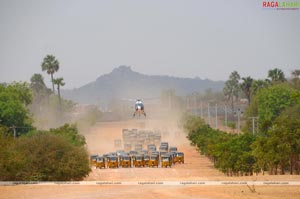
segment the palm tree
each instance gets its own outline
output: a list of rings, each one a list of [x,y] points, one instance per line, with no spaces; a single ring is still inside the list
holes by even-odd
[[[245,95],[248,101],[248,104],[250,104],[251,92],[251,88],[253,80],[249,75],[248,77],[244,77],[242,78],[243,82],[241,84],[241,88]]]
[[[238,99],[238,95],[240,88],[239,84],[240,76],[237,71],[233,71],[229,77],[229,81],[228,79],[225,83],[225,87],[223,88],[223,92],[225,96],[227,96],[230,101],[231,99],[232,113],[232,122],[234,122],[234,98]]]
[[[51,75],[51,80],[52,84],[53,92],[55,92],[54,89],[53,74],[59,70],[59,63],[57,59],[56,60],[55,56],[51,55],[47,55],[44,59],[42,65],[41,64],[42,70],[42,71],[46,71],[48,72],[46,73]]]
[[[53,79],[53,84],[57,85],[58,94],[59,100],[60,108],[61,110],[61,98],[60,91],[60,87],[65,85],[64,81],[63,83],[63,78],[56,78],[58,79]]]
[[[34,91],[38,92],[42,90],[46,87],[44,81],[44,80],[41,74],[35,74],[31,77],[30,82],[31,80],[30,86]]]
[[[294,79],[299,79],[300,75],[300,70],[293,70],[295,71],[291,71],[293,72],[291,73]]]
[[[263,88],[265,88],[270,85],[270,81],[267,79],[265,80],[253,80],[251,87],[251,95],[255,95],[257,92]]]
[[[299,89],[300,87],[300,70],[295,70],[290,74],[292,74],[292,78],[291,82],[294,88]]]
[[[285,76],[282,70],[281,70],[277,68],[273,69],[268,71],[268,77],[271,79],[272,83],[281,82],[282,82],[286,81]]]

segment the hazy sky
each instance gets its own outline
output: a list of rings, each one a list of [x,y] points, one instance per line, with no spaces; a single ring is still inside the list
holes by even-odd
[[[96,79],[101,74],[108,73],[114,68],[120,65],[131,65],[132,69],[141,73],[191,77],[208,78],[214,80],[226,80],[232,71],[236,70],[243,76],[251,76],[255,78],[265,78],[268,70],[275,67],[282,68],[288,77],[293,69],[300,69],[300,10],[292,11],[267,10],[262,8],[262,0],[209,0],[203,1],[195,0],[67,0],[0,0],[0,82],[10,82],[14,80],[29,80],[33,73],[42,73],[50,86],[50,77],[41,71],[41,63],[46,54],[54,54],[60,62],[60,70],[54,77],[64,77],[66,84],[65,88],[72,88],[81,86]]]

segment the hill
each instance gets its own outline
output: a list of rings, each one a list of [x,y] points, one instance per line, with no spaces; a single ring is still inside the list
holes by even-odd
[[[214,91],[221,91],[224,85],[224,81],[213,81],[207,79],[203,80],[199,78],[183,78],[167,76],[153,75],[146,75],[134,71],[128,66],[119,66],[107,74],[102,75],[94,81],[83,86],[82,87],[70,90],[63,90],[62,94],[64,98],[72,100],[79,103],[94,104],[105,106],[111,101],[126,98],[136,99],[137,98],[152,98],[159,97],[162,90],[171,89],[175,90],[176,94],[182,96],[196,92],[204,92],[205,90],[210,88]]]

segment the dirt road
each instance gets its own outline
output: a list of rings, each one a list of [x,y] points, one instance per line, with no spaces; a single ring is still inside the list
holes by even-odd
[[[151,130],[156,129],[160,129],[163,131],[168,132],[168,135],[162,137],[162,141],[168,141],[171,146],[177,146],[179,151],[185,152],[185,164],[176,164],[171,167],[173,168],[130,168],[108,169],[97,169],[93,168],[89,176],[85,180],[124,180],[128,181],[135,180],[165,180],[196,179],[207,180],[211,177],[222,177],[223,174],[215,170],[211,162],[206,158],[202,156],[196,151],[194,147],[191,147],[183,132],[180,131],[175,123],[170,121],[163,121],[165,122],[150,120],[133,120],[135,121],[102,123],[97,127],[93,129],[90,133],[86,134],[87,144],[88,142],[88,148],[91,153],[97,153],[101,154],[116,150],[114,147],[114,139],[118,138],[122,138],[122,128],[128,128],[149,129]]]
[[[179,151],[185,152],[185,164],[177,164],[169,168],[130,168],[108,169],[97,169],[93,168],[91,173],[84,180],[89,181],[163,181],[214,180],[225,180],[229,181],[242,180],[248,181],[265,180],[300,180],[300,176],[291,176],[287,175],[283,176],[262,176],[228,177],[223,174],[214,168],[213,165],[206,157],[199,154],[194,147],[190,146],[189,141],[185,138],[185,134],[177,127],[177,123],[173,121],[145,120],[131,120],[129,121],[100,123],[84,134],[87,141],[88,150],[92,153],[102,154],[115,151],[114,144],[114,139],[122,138],[122,128],[128,128],[147,129],[152,130],[156,128],[169,133],[169,136],[164,136],[162,140],[167,141],[172,145],[177,146]],[[129,186],[125,185],[30,185],[19,185],[17,186],[0,186],[0,199],[12,199],[16,198],[33,199],[37,198],[54,199],[66,198],[71,199],[84,198],[88,199],[101,198],[144,198],[142,199],[153,198],[157,199],[164,198],[199,198],[205,199],[228,198],[247,198],[251,199],[258,198],[262,199],[281,198],[300,198],[300,186],[283,186],[279,185],[273,186],[261,186],[249,187],[246,185],[193,186],[193,185],[182,186],[162,185],[133,185]]]

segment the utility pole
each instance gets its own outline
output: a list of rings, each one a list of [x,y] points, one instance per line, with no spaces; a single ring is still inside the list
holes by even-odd
[[[16,137],[16,126],[11,127],[13,128],[14,136],[15,139]]]
[[[257,127],[256,125],[257,131],[255,132],[259,133],[259,117],[257,117]]]
[[[252,133],[254,136],[255,132],[255,119],[258,119],[258,117],[250,117],[252,120]],[[257,120],[257,122],[258,122],[258,121]],[[257,126],[258,128],[258,125]]]
[[[238,135],[240,135],[240,108],[238,108]]]
[[[225,130],[227,130],[227,106],[225,104]]]
[[[215,121],[216,129],[218,129],[218,108],[216,103],[215,108]]]

